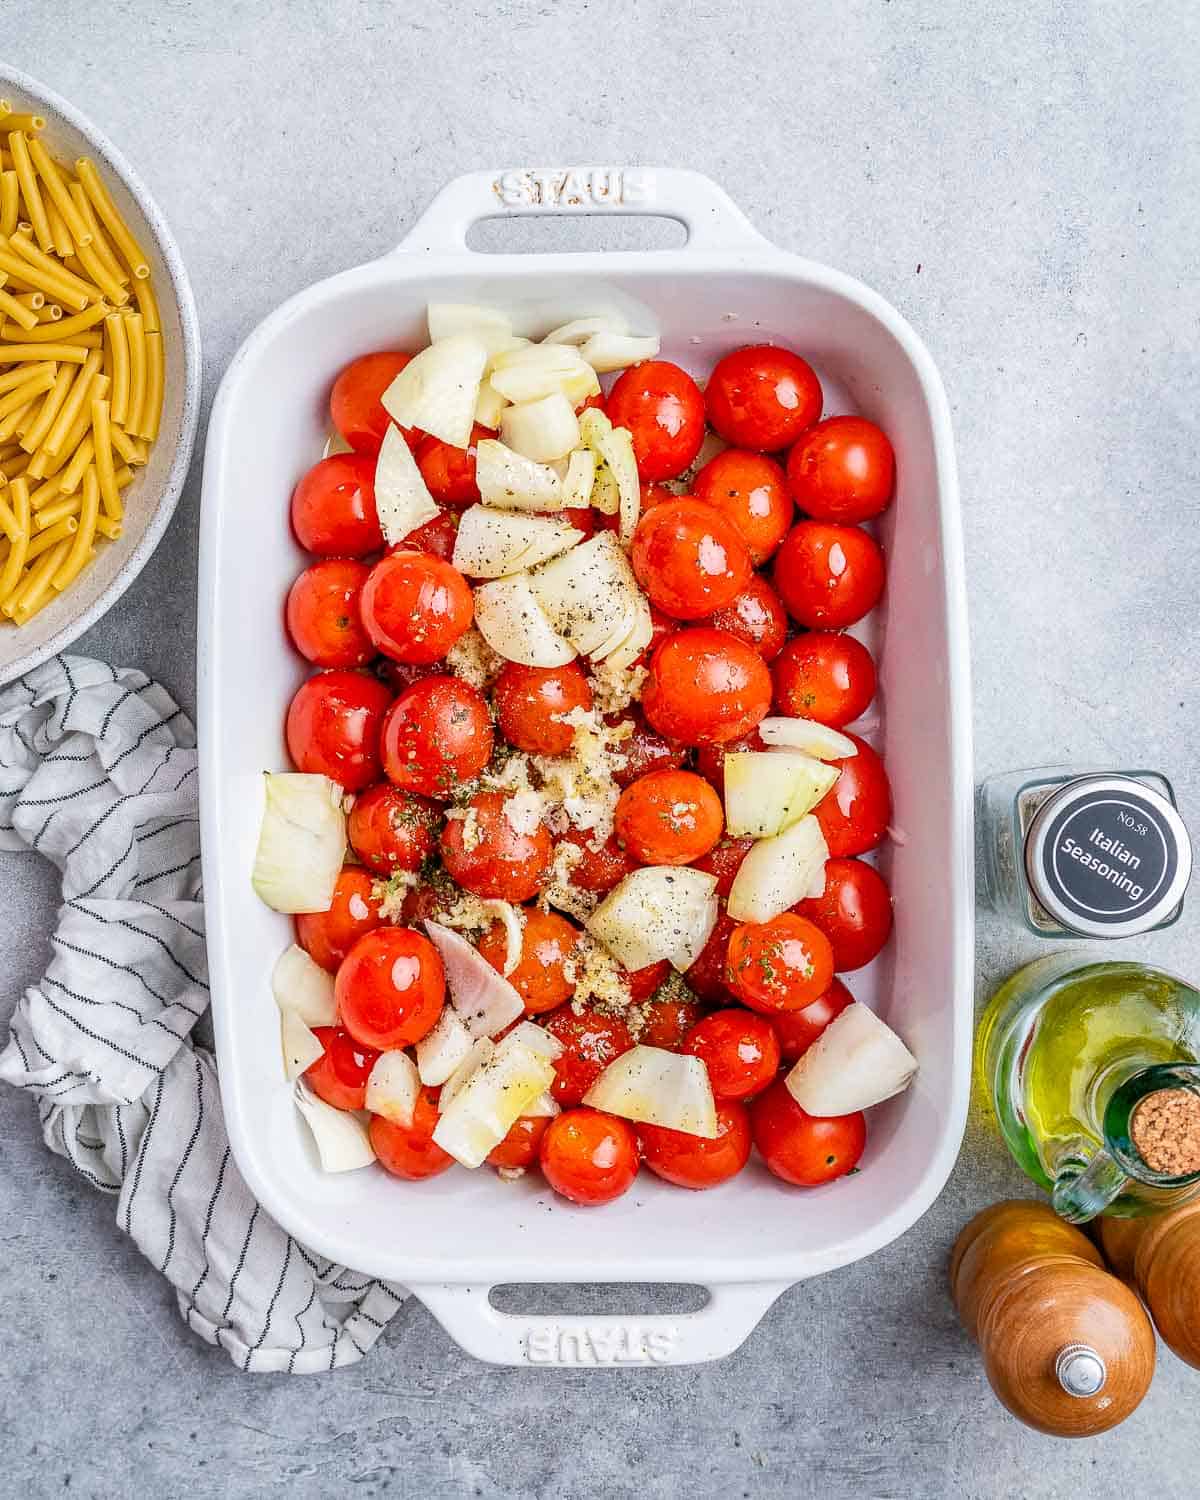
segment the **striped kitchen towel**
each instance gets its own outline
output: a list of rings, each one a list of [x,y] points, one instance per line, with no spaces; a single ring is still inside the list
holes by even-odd
[[[78,657],[57,657],[0,692],[0,850],[40,852],[61,870],[62,898],[49,968],[17,1003],[0,1063],[0,1077],[35,1098],[46,1143],[101,1191],[115,1196],[117,1224],[172,1283],[187,1325],[248,1371],[312,1372],[357,1362],[371,1347],[407,1293],[319,1257],[285,1234],[254,1201],[230,1156],[212,1056],[189,1039],[208,1002],[197,810],[197,758],[193,726],[167,693],[143,674]]]

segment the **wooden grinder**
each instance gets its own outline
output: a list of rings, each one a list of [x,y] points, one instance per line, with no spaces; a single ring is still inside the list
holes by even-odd
[[[1200,1202],[1192,1202],[1154,1216],[1133,1219],[1105,1218],[1099,1222],[1099,1239],[1112,1269],[1140,1292],[1165,1343],[1180,1359],[1200,1369]]]
[[[1155,1333],[1139,1301],[1128,1287],[1104,1270],[1093,1242],[1042,1203],[1012,1200],[986,1209],[964,1227],[951,1254],[950,1288],[965,1329],[980,1343],[986,1376],[1000,1401],[1023,1422],[1043,1432],[1064,1437],[1087,1437],[1117,1425],[1137,1407],[1149,1388],[1155,1364]]]

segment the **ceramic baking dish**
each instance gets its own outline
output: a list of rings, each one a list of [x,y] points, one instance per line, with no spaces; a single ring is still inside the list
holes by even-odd
[[[972,789],[967,630],[955,469],[946,396],[930,355],[906,322],[874,292],[838,272],[771,248],[713,182],[685,170],[474,173],[449,184],[396,250],[298,294],[256,328],[229,366],[212,413],[204,478],[199,634],[203,849],[213,1007],[224,1109],[235,1158],[251,1189],[282,1226],[326,1256],[411,1287],[465,1350],[491,1362],[669,1364],[717,1358],[737,1347],[788,1285],[865,1257],[907,1230],[939,1194],[958,1152],[968,1097],[973,965]],[[873,1114],[861,1173],[820,1190],[800,1192],[773,1179],[756,1163],[718,1191],[688,1194],[642,1173],[634,1190],[603,1210],[582,1210],[553,1197],[534,1173],[515,1185],[458,1168],[421,1185],[400,1184],[377,1169],[323,1176],[284,1082],[269,974],[291,928],[252,896],[249,880],[262,806],[261,771],[286,766],[281,727],[286,703],[305,673],[281,629],[281,600],[304,561],[287,528],[290,489],[322,450],[331,378],[353,356],[378,347],[419,347],[425,340],[424,307],[431,298],[497,304],[511,311],[520,332],[539,333],[572,316],[619,307],[636,331],[661,331],[664,355],[704,373],[724,350],[755,340],[776,340],[802,351],[820,373],[830,413],[854,408],[885,426],[898,452],[899,492],[880,529],[889,564],[887,593],[867,631],[880,655],[881,713],[870,732],[886,756],[894,792],[894,836],[880,857],[897,906],[894,941],[851,986],[903,1034],[922,1064],[914,1087]],[[521,213],[660,214],[680,221],[689,234],[683,251],[487,256],[467,249],[466,230],[479,219]],[[498,1282],[699,1282],[711,1293],[701,1311],[673,1317],[528,1317],[499,1312],[488,1296]]]

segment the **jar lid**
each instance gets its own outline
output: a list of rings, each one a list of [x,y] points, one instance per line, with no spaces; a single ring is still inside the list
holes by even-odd
[[[1066,784],[1046,799],[1032,819],[1025,842],[1025,864],[1032,895],[1062,926],[1081,935],[1106,938],[1130,937],[1160,925],[1179,906],[1191,874],[1191,845],[1187,830],[1173,804],[1157,791],[1126,775],[1082,777]]]

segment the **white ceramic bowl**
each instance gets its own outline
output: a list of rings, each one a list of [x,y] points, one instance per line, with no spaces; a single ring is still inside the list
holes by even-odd
[[[71,161],[84,154],[94,159],[113,198],[147,252],[163,325],[166,370],[164,404],[160,433],[147,464],[123,493],[125,512],[122,538],[101,548],[96,559],[76,583],[19,630],[6,622],[0,626],[0,684],[14,679],[65,648],[113,606],[144,567],[171,519],[186,477],[195,441],[201,395],[201,356],[198,321],[187,275],[177,245],[158,207],[128,162],[96,127],[73,106],[31,77],[0,63],[0,94],[18,110],[43,115],[48,122],[43,137],[55,153]]]

